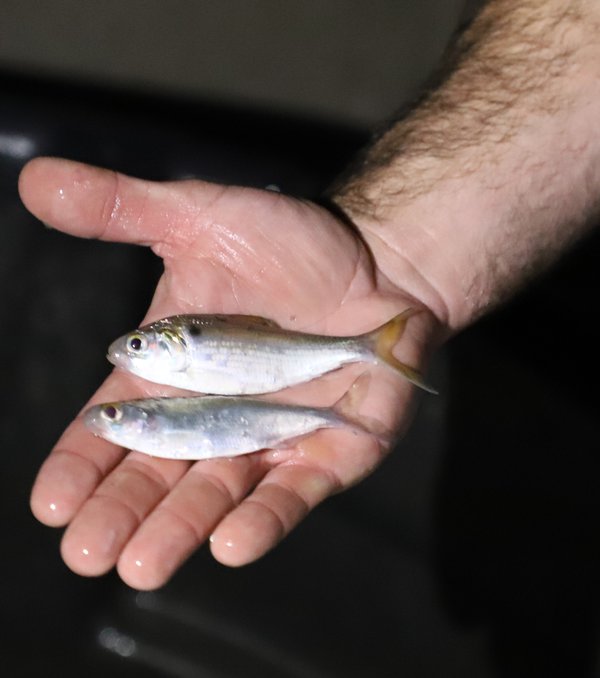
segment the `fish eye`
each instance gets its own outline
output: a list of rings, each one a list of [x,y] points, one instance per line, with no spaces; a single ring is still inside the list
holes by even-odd
[[[102,406],[100,413],[103,418],[111,422],[115,422],[120,420],[122,416],[122,410],[114,405],[109,404]]]
[[[148,342],[146,338],[142,335],[138,334],[133,334],[128,337],[127,344],[127,349],[135,353],[142,352],[146,350],[148,346]]]

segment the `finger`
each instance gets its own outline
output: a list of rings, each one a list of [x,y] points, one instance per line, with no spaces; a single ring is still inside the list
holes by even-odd
[[[41,467],[31,492],[30,504],[33,514],[40,522],[53,527],[63,526],[71,520],[83,502],[123,456],[123,450],[99,438],[92,437],[87,431],[83,430],[80,421],[77,420],[71,424]]]
[[[258,559],[285,537],[315,506],[327,497],[340,489],[341,485],[339,480],[335,475],[320,468],[295,464],[279,466],[272,470],[250,496],[248,497],[218,525],[210,539],[212,553],[217,560],[228,566],[240,566]]]
[[[189,468],[189,462],[156,459],[137,453],[130,453],[98,487],[92,496],[83,505],[67,529],[62,541],[61,550],[64,561],[74,571],[85,576],[95,576],[105,573],[113,567],[125,545],[149,512],[158,504]]]
[[[237,458],[205,461],[195,464],[143,523],[123,550],[118,562],[118,571],[123,580],[132,587],[143,590],[154,589],[164,584],[181,564],[206,540],[218,522],[241,501],[265,472],[261,455],[251,455]]]
[[[214,557],[225,565],[238,566],[247,564],[261,557],[283,539],[315,506],[329,496],[350,486],[368,475],[381,461],[384,452],[372,436],[338,431],[321,431],[299,442],[291,459],[272,469],[257,488],[234,511],[230,512],[216,528],[211,536],[211,549]]]
[[[173,184],[153,182],[132,178],[119,173],[63,159],[49,158],[35,158],[24,167],[19,178],[19,191],[25,206],[43,222],[76,236],[139,244],[152,245],[188,235],[193,221],[224,191],[222,186],[195,181],[194,199],[187,198],[185,191]]]
[[[30,502],[32,511],[38,520],[47,525],[56,527],[64,525],[71,521],[84,502],[93,492],[106,475],[120,462],[125,453],[123,449],[91,434],[84,424],[81,417],[77,417],[65,431],[48,457],[41,467],[32,490]],[[124,372],[116,371],[111,374],[89,402],[87,406],[99,402],[118,400],[124,396],[131,398],[162,394],[164,387],[141,381]]]

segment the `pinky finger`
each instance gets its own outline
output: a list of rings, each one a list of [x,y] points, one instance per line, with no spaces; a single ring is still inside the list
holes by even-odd
[[[214,557],[220,562],[229,566],[241,566],[257,560],[281,541],[315,506],[340,488],[340,484],[336,477],[321,468],[290,464],[275,467],[247,498],[235,509],[225,517],[215,530],[210,538],[211,550]]]

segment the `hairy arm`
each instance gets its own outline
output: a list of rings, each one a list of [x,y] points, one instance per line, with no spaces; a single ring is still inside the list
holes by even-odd
[[[380,136],[348,174],[332,189],[331,198],[361,230],[384,274],[391,280],[412,280],[410,292],[427,304],[451,332],[459,329],[508,296],[517,287],[535,275],[589,227],[598,211],[600,195],[600,3],[595,0],[490,0],[451,49],[443,71],[421,100]]]

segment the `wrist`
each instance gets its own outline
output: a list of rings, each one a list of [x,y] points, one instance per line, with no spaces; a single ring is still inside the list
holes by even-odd
[[[596,3],[580,3],[577,9],[566,9],[562,1],[492,1],[466,40],[465,56],[458,59],[452,74],[411,113],[376,142],[357,171],[336,189],[332,198],[361,231],[382,274],[427,305],[451,331],[461,328],[501,301],[548,264],[583,231],[597,213],[600,190],[600,147],[595,130],[600,114],[600,49],[594,36],[600,12]],[[495,32],[488,27],[498,25],[497,12],[506,10],[506,22]]]
[[[446,332],[453,332],[471,322],[488,304],[486,297],[489,293],[484,258],[483,245],[477,237],[479,227],[500,217],[493,204],[495,196],[466,186],[461,180],[448,180],[427,194],[400,200],[383,211],[379,209],[371,213],[354,209],[341,198],[334,196],[334,200],[358,229],[371,252],[379,275],[432,312]]]
[[[449,332],[455,332],[503,302],[524,285],[544,271],[574,242],[586,232],[599,213],[600,179],[600,148],[595,144],[578,143],[573,140],[544,157],[524,143],[520,159],[514,157],[505,165],[493,163],[469,177],[444,179],[427,193],[399,199],[392,205],[369,212],[355,209],[341,197],[334,196],[334,200],[356,226],[370,249],[378,271],[395,286],[428,307]]]

